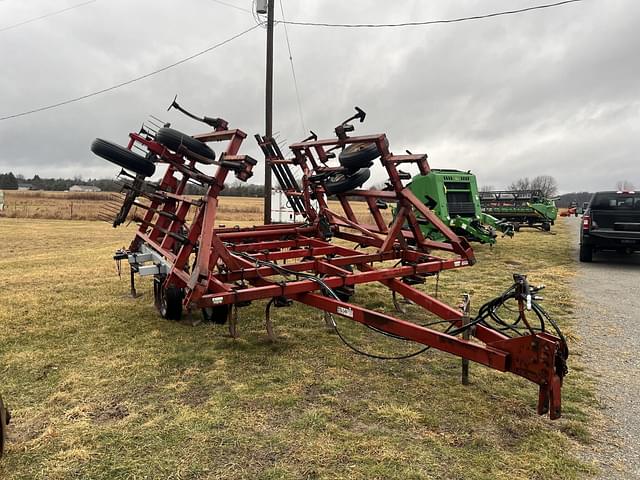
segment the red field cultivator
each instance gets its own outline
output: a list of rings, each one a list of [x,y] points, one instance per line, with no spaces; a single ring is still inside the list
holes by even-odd
[[[133,206],[145,211],[129,249],[117,252],[116,259],[130,262],[132,291],[135,295],[134,273],[154,276],[155,305],[165,319],[180,319],[183,311],[201,310],[205,320],[228,324],[232,335],[237,335],[238,308],[258,300],[267,300],[266,323],[269,336],[273,336],[269,313],[271,306],[288,306],[295,301],[359,322],[382,334],[432,347],[487,366],[527,378],[540,386],[538,412],[560,417],[562,379],[566,372],[567,347],[561,333],[535,300],[537,289],[529,286],[525,276],[514,276],[515,284],[500,297],[484,305],[476,318],[470,318],[463,309],[452,307],[418,289],[421,283],[441,271],[471,265],[476,261],[470,245],[456,235],[402,184],[410,176],[399,169],[403,164],[413,164],[425,175],[430,168],[425,154],[392,154],[385,134],[351,136],[353,120],[364,120],[365,113],[358,109],[355,115],[335,128],[336,137],[319,141],[315,134],[301,142],[290,145],[291,157],[285,157],[273,138],[255,137],[293,209],[306,219],[298,224],[272,224],[249,227],[216,228],[218,197],[230,173],[243,182],[249,178],[257,161],[239,152],[247,134],[229,127],[224,120],[191,116],[213,127],[211,132],[190,136],[165,127],[129,134],[128,149],[97,139],[91,150],[133,173],[121,172],[126,195],[120,211],[116,212],[114,226],[124,222]],[[444,332],[350,303],[355,286],[372,282],[384,284],[392,293],[395,304],[397,294],[436,316],[448,326]],[[388,173],[387,186],[380,190],[360,189],[376,160]],[[416,217],[418,213],[441,231],[447,242],[434,242],[423,236]],[[363,223],[354,212],[353,200],[366,201],[373,224]],[[508,301],[514,302],[517,319],[504,321],[497,310]],[[185,187],[193,181],[207,189],[201,199],[185,195]],[[155,183],[146,180],[160,163],[168,166],[161,180]],[[225,150],[218,159],[207,144],[226,142]],[[388,203],[398,207],[390,224],[382,214]],[[343,212],[331,210],[326,195],[336,195]],[[346,343],[331,315],[324,317]],[[202,172],[208,164],[216,167],[213,175]],[[133,147],[142,149],[144,155],[134,154]],[[546,325],[555,327],[555,335],[548,332]]]

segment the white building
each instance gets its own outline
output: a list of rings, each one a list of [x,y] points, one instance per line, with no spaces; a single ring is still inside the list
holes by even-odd
[[[100,188],[95,186],[89,185],[74,185],[69,188],[69,192],[100,192],[101,190]]]

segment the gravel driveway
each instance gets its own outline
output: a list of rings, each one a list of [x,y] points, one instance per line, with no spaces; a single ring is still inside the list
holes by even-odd
[[[607,431],[599,438],[595,439],[591,456],[600,465],[602,479],[640,479],[640,362],[638,356],[640,349],[640,254],[622,255],[611,252],[594,254],[594,263],[579,263],[577,276],[575,280],[579,304],[576,310],[576,333],[580,336],[581,348],[586,367],[598,378],[598,397],[602,404],[607,423]],[[578,256],[580,218],[569,218],[570,223],[575,223],[575,257],[577,262]]]

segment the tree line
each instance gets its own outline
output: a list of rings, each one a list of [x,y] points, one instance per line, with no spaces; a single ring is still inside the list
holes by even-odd
[[[35,175],[31,178],[26,178],[21,175],[15,175],[11,172],[7,173],[0,173],[0,190],[17,190],[20,184],[28,184],[35,190],[58,191],[67,191],[72,186],[76,185],[95,186],[106,192],[117,192],[121,191],[121,185],[116,181],[112,179],[89,179],[85,180],[78,178],[46,178]],[[230,185],[226,185],[220,195],[227,196],[252,197],[263,197],[264,185],[259,185],[237,182]],[[192,184],[188,184],[186,190],[186,194],[193,195],[201,195],[205,193],[205,189],[198,185]]]
[[[522,191],[539,190],[547,198],[552,198],[556,196],[558,192],[558,184],[555,178],[549,175],[540,175],[531,179],[528,177],[523,177],[513,182],[507,186],[507,190],[516,191]],[[490,191],[495,190],[492,186],[483,186],[480,191]]]

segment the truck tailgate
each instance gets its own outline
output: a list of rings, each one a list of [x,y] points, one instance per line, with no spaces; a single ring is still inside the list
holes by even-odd
[[[608,229],[620,231],[640,231],[640,210],[592,210],[592,222],[596,225],[598,229]]]

